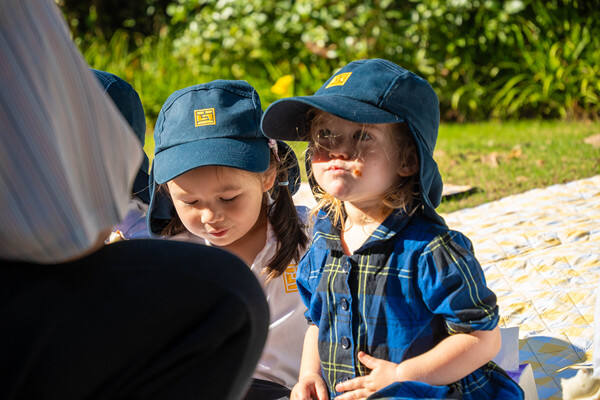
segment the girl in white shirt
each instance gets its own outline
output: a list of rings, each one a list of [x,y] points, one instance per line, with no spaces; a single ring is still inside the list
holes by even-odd
[[[271,312],[269,335],[246,399],[285,399],[297,380],[304,334],[308,326],[304,317],[305,308],[299,296],[295,281],[297,263],[305,251],[308,241],[304,219],[305,212],[294,207],[289,188],[299,186],[297,161],[290,148],[282,142],[271,141],[263,135],[259,125],[262,113],[259,96],[247,82],[219,80],[178,90],[170,96],[161,109],[155,128],[155,156],[152,170],[150,211],[148,215],[148,227],[153,233],[173,239],[190,241],[220,247],[238,256],[249,266],[262,284]],[[152,211],[157,195],[169,196],[175,210],[170,219],[161,219]],[[295,172],[295,179],[289,179],[290,165]]]

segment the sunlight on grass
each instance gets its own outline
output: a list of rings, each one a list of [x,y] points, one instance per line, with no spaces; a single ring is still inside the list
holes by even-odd
[[[459,185],[471,185],[477,189],[475,193],[443,200],[437,211],[444,213],[481,204],[532,189],[589,177],[600,173],[600,149],[583,142],[586,137],[600,132],[600,122],[526,121],[492,122],[461,124],[442,124],[434,156],[439,166],[444,182]],[[304,158],[305,142],[289,142],[299,159],[303,182],[306,181]],[[145,150],[151,160],[154,145],[152,131],[149,126],[146,139]]]
[[[589,177],[600,173],[600,150],[583,142],[586,137],[600,132],[600,122],[527,121],[489,122],[474,124],[442,124],[434,157],[438,163],[444,182],[463,185],[471,185],[479,189],[476,193],[460,198],[444,200],[437,211],[446,212],[473,206],[532,189]]]

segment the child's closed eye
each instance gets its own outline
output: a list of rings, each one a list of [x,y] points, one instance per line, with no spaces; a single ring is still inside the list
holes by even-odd
[[[224,202],[232,202],[238,198],[240,196],[238,195],[231,197],[221,197],[220,200]]]
[[[188,201],[182,200],[183,203],[187,205],[195,205],[198,201],[196,200]]]

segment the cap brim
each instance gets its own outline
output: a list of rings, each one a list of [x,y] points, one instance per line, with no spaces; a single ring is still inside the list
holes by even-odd
[[[154,164],[154,177],[156,182],[160,184],[165,183],[190,170],[199,167],[212,165],[232,167],[254,172],[263,172],[268,168],[270,156],[266,139],[214,138],[198,140],[182,144],[163,150],[155,155]]]
[[[401,117],[371,104],[340,95],[322,95],[318,96],[304,96],[281,99],[271,104],[264,113],[261,122],[261,127],[266,136],[276,139],[294,141],[307,140],[307,125],[306,114],[312,107],[321,110],[350,121],[361,123],[395,123],[405,121]]]

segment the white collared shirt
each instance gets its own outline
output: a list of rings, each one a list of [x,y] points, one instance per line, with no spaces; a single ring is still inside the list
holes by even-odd
[[[270,310],[270,321],[268,337],[253,377],[278,383],[291,389],[296,383],[298,379],[303,343],[308,324],[304,315],[306,309],[299,295],[296,283],[297,262],[290,264],[284,273],[266,283],[267,274],[262,272],[267,263],[275,254],[278,243],[270,223],[267,227],[267,234],[265,246],[258,254],[250,267],[263,288]],[[169,239],[189,241],[205,244],[210,244],[202,239],[186,231]],[[306,223],[307,207],[298,206],[297,211],[302,220]],[[301,257],[305,250],[301,250],[300,257]]]

